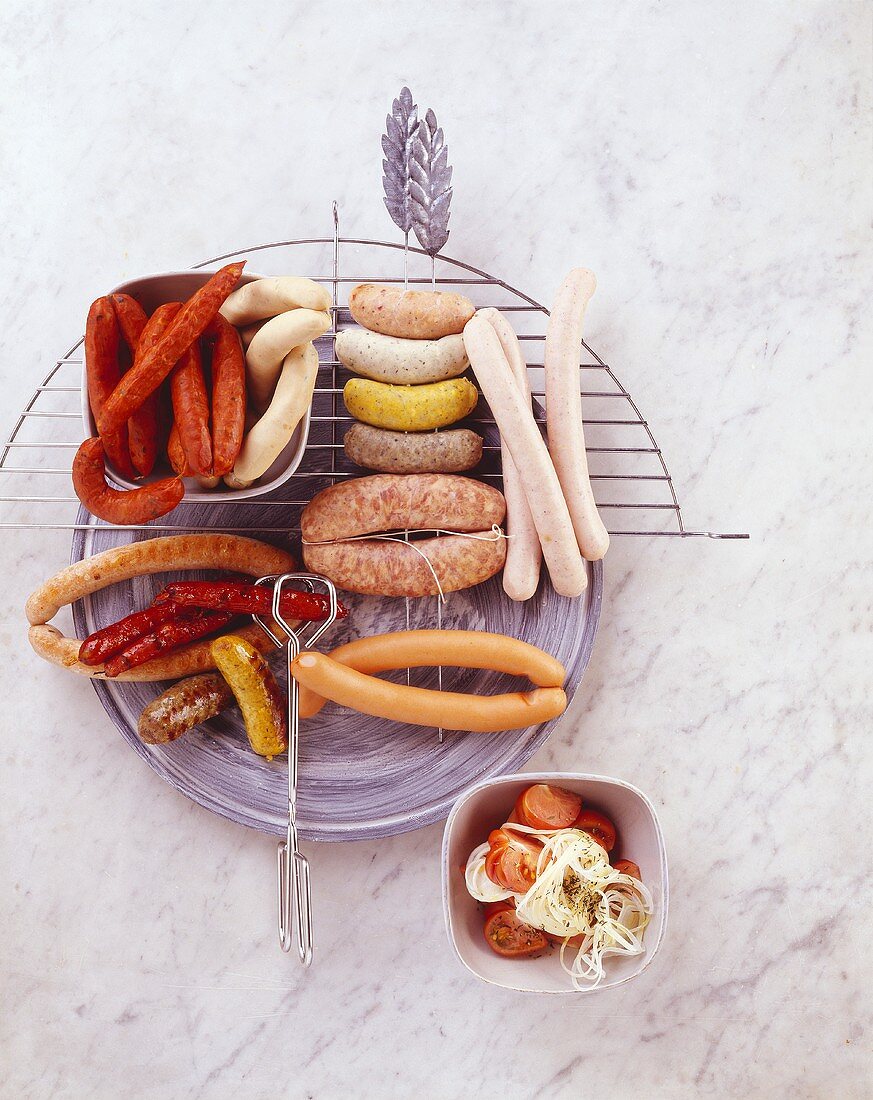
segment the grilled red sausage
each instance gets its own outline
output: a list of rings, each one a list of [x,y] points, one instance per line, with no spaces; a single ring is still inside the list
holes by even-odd
[[[98,665],[126,648],[143,636],[154,631],[157,627],[179,615],[178,608],[169,602],[133,613],[118,621],[89,635],[83,642],[78,655],[81,662],[90,666]]]
[[[193,581],[171,583],[158,594],[154,601],[155,606],[169,602],[180,608],[191,607],[213,610],[228,610],[238,614],[255,614],[267,616],[271,613],[273,592],[269,586],[260,586],[245,582],[227,581]],[[323,594],[303,592],[285,587],[282,593],[280,609],[284,618],[298,620],[321,621],[329,616],[329,601]],[[348,613],[347,608],[339,603],[337,618],[345,618]]]
[[[162,654],[222,629],[235,617],[233,612],[205,612],[191,617],[177,617],[161,625],[152,633],[142,636],[125,649],[108,660],[104,667],[105,675],[110,678],[146,662]]]

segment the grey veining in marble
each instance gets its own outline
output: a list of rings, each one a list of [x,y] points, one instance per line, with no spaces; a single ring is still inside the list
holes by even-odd
[[[637,400],[668,460],[689,519],[697,526],[750,530],[751,543],[615,539],[605,566],[605,602],[593,658],[568,718],[530,765],[613,774],[642,787],[659,808],[670,857],[671,920],[661,954],[639,981],[581,1002],[528,1000],[475,983],[450,955],[440,912],[439,826],[384,840],[312,847],[319,957],[307,974],[275,947],[273,841],[212,816],[163,785],[118,736],[88,684],[41,664],[23,642],[24,594],[69,558],[69,533],[3,534],[2,796],[0,800],[0,1095],[7,1098],[102,1098],[459,1097],[491,1091],[522,1097],[870,1097],[870,932],[862,926],[870,888],[871,566],[870,5],[852,0],[615,2],[387,2],[315,7],[287,0],[245,4],[7,3],[0,10],[0,137],[3,258],[0,341],[5,433],[33,387],[81,330],[90,299],[131,274],[178,268],[221,251],[325,230],[336,197],[348,231],[380,238],[395,232],[381,202],[381,132],[391,99],[405,82],[435,111],[451,142],[454,172],[451,252],[548,302],[567,269],[584,264],[599,277],[586,330]]]

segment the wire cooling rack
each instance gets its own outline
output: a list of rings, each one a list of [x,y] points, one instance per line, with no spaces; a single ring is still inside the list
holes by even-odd
[[[342,388],[349,375],[336,359],[333,345],[337,332],[349,325],[348,290],[361,282],[422,284],[463,291],[479,307],[492,306],[510,315],[528,358],[535,417],[545,425],[543,358],[547,308],[513,286],[462,261],[441,254],[434,258],[406,244],[340,236],[338,210],[334,203],[332,236],[275,242],[226,253],[194,265],[202,269],[234,259],[246,259],[261,273],[295,273],[332,287],[332,329],[317,342],[320,364],[313,404],[309,441],[299,470],[271,495],[246,501],[246,520],[257,510],[258,520],[241,528],[219,527],[225,531],[288,532],[299,527],[299,512],[290,525],[287,509],[309,503],[293,492],[295,478],[323,478],[325,485],[367,473],[347,460],[343,450],[344,428],[353,422],[342,405]],[[584,408],[588,460],[595,497],[612,536],[742,539],[749,535],[687,529],[667,464],[649,425],[609,365],[584,341],[580,353],[580,390]],[[0,503],[6,505],[0,529],[87,530],[102,524],[81,508],[71,488],[71,457],[83,438],[81,406],[84,343],[81,337],[56,363],[23,409],[0,454]],[[485,437],[483,462],[473,475],[500,486],[499,436],[488,406],[482,399],[467,422]],[[183,500],[175,511],[159,520],[120,529],[176,533],[203,528],[185,523],[187,501]]]

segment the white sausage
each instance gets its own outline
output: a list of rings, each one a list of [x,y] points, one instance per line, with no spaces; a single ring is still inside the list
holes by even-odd
[[[503,490],[507,506],[507,530],[509,535],[506,560],[502,577],[504,591],[512,600],[525,601],[535,594],[539,582],[541,559],[540,542],[518,471],[505,442],[501,436],[501,456],[503,472]],[[497,334],[509,365],[526,402],[530,404],[531,396],[527,369],[517,336],[509,321],[496,308],[479,310],[479,315],[491,324]]]
[[[297,308],[325,311],[330,309],[332,302],[330,293],[326,288],[309,279],[290,276],[257,279],[243,285],[233,292],[223,303],[220,312],[229,322],[237,326],[243,326]]]
[[[372,380],[396,384],[417,384],[438,382],[461,375],[469,364],[460,334],[446,336],[438,340],[413,340],[389,336],[356,327],[343,330],[337,336],[335,344],[336,358],[345,366],[356,373]]]
[[[305,309],[295,309],[276,316],[264,324],[253,337],[246,353],[248,390],[251,403],[259,411],[263,411],[269,403],[284,361],[290,351],[322,336],[330,327],[331,319],[329,313]]]
[[[579,596],[587,587],[587,571],[577,545],[570,516],[553,465],[530,408],[515,380],[496,332],[488,320],[476,314],[464,327],[464,341],[474,372],[516,466],[531,512],[555,591],[564,596]]]
[[[579,547],[584,557],[593,561],[603,559],[609,545],[609,536],[597,510],[589,479],[579,387],[579,367],[583,320],[586,307],[597,285],[593,273],[582,267],[570,272],[558,289],[548,325],[544,354],[547,427],[550,453],[571,515]]]
[[[226,485],[235,489],[248,487],[268,469],[291,439],[298,424],[310,406],[318,372],[318,353],[310,342],[301,347],[296,347],[286,356],[273,398],[267,410],[247,434],[233,470],[225,478]]]

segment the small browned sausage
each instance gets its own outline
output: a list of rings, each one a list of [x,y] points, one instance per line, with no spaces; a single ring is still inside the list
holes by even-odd
[[[187,678],[173,685],[144,709],[138,723],[139,736],[146,744],[161,744],[176,740],[189,730],[215,716],[234,703],[233,692],[219,673],[206,673]]]
[[[382,472],[402,474],[432,472],[453,473],[471,469],[481,461],[483,450],[483,439],[477,433],[464,428],[435,432],[410,433],[387,430],[359,422],[351,426],[344,438],[345,454],[358,465]]]

